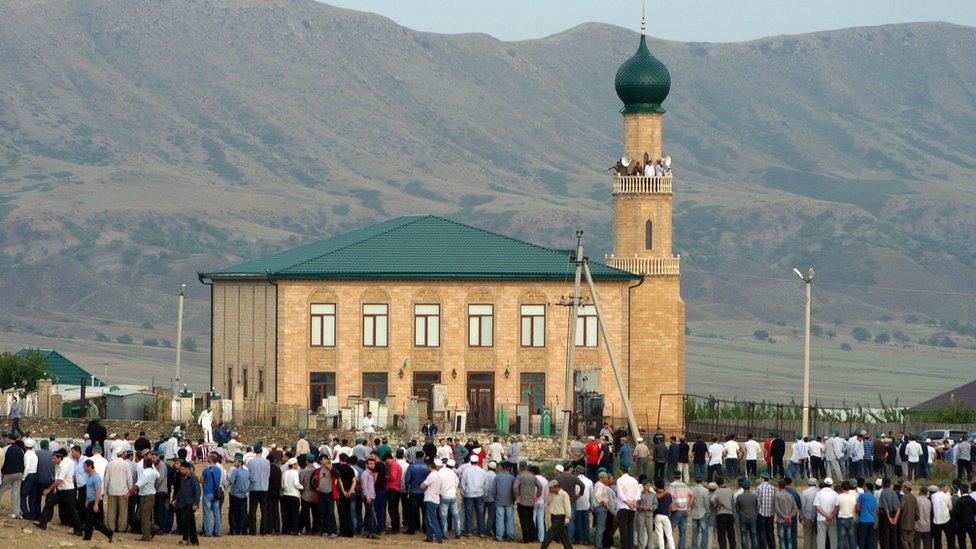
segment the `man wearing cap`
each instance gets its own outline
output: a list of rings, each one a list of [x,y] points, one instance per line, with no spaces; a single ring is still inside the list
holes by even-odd
[[[634,534],[635,527],[636,511],[641,495],[641,486],[637,479],[631,476],[627,470],[621,468],[619,477],[616,482],[617,486],[617,508],[616,519],[620,533],[621,549],[633,549],[635,545]]]
[[[130,488],[128,495],[129,500],[137,500],[138,518],[130,519],[130,527],[138,523],[138,531],[142,534],[141,541],[150,541],[159,529],[153,522],[153,518],[155,507],[156,481],[158,477],[158,472],[150,459],[148,457],[137,461],[138,468],[136,480]],[[148,456],[148,449],[145,454]]]
[[[271,470],[271,465],[268,459],[262,455],[263,445],[258,441],[254,446],[255,455],[247,464],[247,469],[249,476],[250,486],[248,508],[248,532],[252,535],[267,535],[269,523],[268,492]],[[257,523],[257,514],[260,509],[261,521]]]
[[[205,537],[220,537],[222,530],[222,518],[221,514],[223,502],[224,471],[220,464],[220,456],[213,452],[208,458],[209,464],[203,471],[201,476],[202,480],[203,506],[203,533]]]
[[[132,472],[128,461],[124,459],[115,459],[107,464],[104,477],[106,525],[110,530],[117,532],[126,532],[128,528],[128,497],[133,485]],[[125,448],[119,448],[121,454],[125,452]]]
[[[672,476],[672,480],[668,488],[668,492],[672,499],[673,504],[669,518],[670,522],[678,531],[678,540],[677,549],[685,549],[687,525],[690,507],[694,504],[694,494],[690,487],[682,481],[682,472],[675,470]]]
[[[822,489],[818,492],[814,502],[817,512],[817,549],[826,549],[828,540],[831,548],[837,547],[837,529],[836,525],[837,509],[837,499],[838,495],[833,488],[833,481],[830,477],[824,478]]]
[[[497,464],[498,471],[490,484],[495,516],[494,521],[494,536],[497,541],[515,541],[515,522],[514,518],[515,512],[514,508],[516,500],[515,484],[516,480],[510,471],[511,465],[506,461]]]
[[[944,536],[949,549],[955,549],[955,537],[952,531],[951,514],[953,504],[949,489],[948,483],[944,481],[935,488],[930,497],[932,508],[932,533],[934,540],[935,549],[942,549],[942,540]]]
[[[663,435],[656,434],[653,439],[652,455],[654,462],[654,479],[664,479],[666,474],[669,453],[667,445],[665,444]]]
[[[299,529],[307,535],[318,534],[321,520],[316,500],[317,494],[315,479],[318,471],[314,453],[308,452],[298,456],[304,459],[305,466],[301,467],[303,462],[299,458],[299,482],[303,487],[300,493],[300,514]]]
[[[53,517],[54,506],[58,505],[61,522],[73,528],[75,534],[80,535],[82,525],[79,519],[75,502],[74,471],[74,463],[62,448],[51,457],[56,468],[55,481],[41,493],[45,498],[44,506],[38,521],[35,525],[42,530],[46,529],[47,525]]]
[[[622,437],[621,436],[617,453],[618,461],[620,468],[625,468],[629,471],[632,463],[633,453],[633,448],[629,443],[627,437]]]
[[[485,522],[484,500],[487,477],[485,470],[478,466],[478,455],[470,455],[470,465],[464,468],[460,475],[460,487],[464,505],[464,523],[463,532],[466,537],[471,537],[473,528],[476,522],[478,536],[484,536],[487,532]]]
[[[924,486],[919,488],[919,494],[916,498],[917,508],[917,515],[915,523],[915,536],[914,547],[921,547],[925,549],[932,549],[932,504],[928,494],[939,491],[934,485],[930,489]]]
[[[199,481],[195,474],[192,463],[186,460],[180,460],[178,467],[178,472],[182,476],[177,494],[174,500],[174,505],[181,519],[182,533],[182,540],[180,544],[199,545],[195,520],[195,513],[199,508],[201,493]]]
[[[554,541],[559,541],[565,549],[571,549],[572,545],[565,527],[570,523],[571,512],[570,497],[560,486],[559,482],[553,480],[548,483],[549,496],[546,505],[546,513],[550,519],[550,526],[542,541],[541,548],[546,549]]]
[[[751,483],[748,478],[744,478],[739,483],[741,491],[735,498],[734,505],[740,536],[740,541],[742,549],[757,549],[758,545],[758,535],[757,531],[758,515],[758,498],[755,493],[751,491]]]
[[[297,458],[291,457],[285,463],[286,469],[282,475],[281,513],[282,519],[282,535],[299,535],[301,530],[299,522],[301,494],[304,487],[300,480],[299,464]]]
[[[228,475],[229,498],[230,498],[228,518],[231,535],[244,535],[247,531],[247,498],[250,487],[250,479],[248,470],[243,466],[244,454],[239,452],[233,456],[233,465]]]
[[[461,523],[458,505],[457,504],[457,494],[459,483],[459,479],[455,469],[456,463],[454,459],[448,459],[443,467],[438,470],[438,474],[440,477],[440,497],[439,510],[441,530],[445,538],[448,538],[449,525],[453,523],[453,529],[455,534],[455,538],[460,538],[461,534]]]
[[[775,500],[776,490],[770,481],[770,472],[764,471],[760,476],[759,483],[756,488],[755,492],[757,500],[757,531],[758,545],[760,549],[775,549],[775,544],[774,522],[775,514]],[[779,438],[775,437],[773,443]]]
[[[87,475],[85,491],[85,505],[86,515],[84,520],[83,535],[83,540],[87,541],[92,539],[93,530],[97,530],[108,538],[110,544],[113,537],[113,532],[105,526],[103,519],[102,506],[102,495],[103,485],[101,476],[95,471],[94,464],[90,458],[84,462],[83,466]]]
[[[636,474],[639,476],[649,474],[648,468],[651,452],[643,437],[638,437],[636,440],[637,443],[634,449],[633,455],[636,463]]]
[[[894,522],[898,527],[901,549],[914,549],[915,537],[915,526],[918,509],[917,499],[913,496],[912,491],[913,487],[910,482],[906,481],[902,485],[902,494],[901,503],[898,510],[895,515]]]
[[[37,459],[37,486],[36,499],[37,505],[31,508],[36,509],[36,513],[32,520],[38,520],[42,507],[40,497],[40,493],[51,485],[55,479],[55,467],[53,459],[53,452],[50,448],[50,443],[48,439],[40,439],[40,448],[35,448],[35,452]]]
[[[821,487],[819,486],[816,478],[812,476],[807,479],[807,486],[800,495],[800,519],[802,523],[804,541],[804,545],[802,549],[815,549],[816,545],[817,513],[815,503],[815,498]]]
[[[20,499],[22,515],[24,519],[31,520],[36,520],[40,512],[40,487],[37,481],[38,457],[35,451],[35,441],[31,438],[27,438],[23,442],[25,448],[24,455],[24,466],[23,479],[19,495]]]
[[[427,542],[433,542],[442,543],[446,536],[442,531],[439,511],[440,497],[440,485],[441,477],[438,471],[443,466],[443,462],[437,457],[427,463],[428,474],[420,486],[424,493],[423,499],[424,503],[424,518],[425,522],[424,529]]]
[[[577,497],[572,503],[575,509],[572,521],[570,526],[573,533],[571,539],[571,543],[585,544],[589,543],[590,535],[589,528],[591,508],[591,500],[593,492],[594,483],[585,475],[585,467],[581,465],[576,465],[574,469],[575,475],[578,480],[583,486],[582,490]]]
[[[0,499],[6,490],[10,489],[11,505],[11,518],[21,518],[22,514],[21,507],[21,486],[24,475],[25,465],[24,452],[15,442],[18,434],[8,432],[3,435],[5,445],[2,466],[0,470],[2,477],[0,481]]]
[[[709,546],[709,527],[711,510],[710,499],[710,494],[708,488],[705,484],[705,479],[703,474],[697,473],[694,478],[695,483],[691,490],[691,497],[689,505],[689,516],[691,520],[691,542],[690,549],[707,549]]]
[[[540,541],[534,523],[534,509],[535,503],[543,498],[534,474],[529,471],[527,463],[521,462],[519,466],[519,472],[514,481],[513,489],[515,496],[515,501],[522,537],[522,543]]]
[[[848,443],[834,431],[831,435],[825,442],[825,448],[826,474],[834,479],[840,480],[844,478],[841,466],[841,460],[844,456],[845,447]]]
[[[424,501],[424,490],[421,486],[429,474],[427,462],[422,459],[418,459],[409,465],[403,475],[404,481],[404,489],[409,502],[404,508],[406,534],[411,535],[418,531],[423,531],[425,523],[421,521],[421,511],[425,508]]]

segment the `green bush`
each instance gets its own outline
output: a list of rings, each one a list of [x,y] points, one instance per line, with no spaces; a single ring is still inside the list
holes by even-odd
[[[133,339],[131,335],[127,334],[123,334],[123,335],[117,337],[117,342],[121,344],[131,344],[133,343]]]
[[[149,321],[145,321],[141,323],[141,328],[145,330],[150,330],[154,329],[154,325]]]
[[[852,346],[848,342],[844,342],[840,345],[840,349],[846,351],[850,351],[852,350]]]
[[[756,329],[753,334],[756,339],[760,341],[765,341],[769,339],[769,334],[767,331],[760,329]]]
[[[190,352],[197,352],[197,342],[192,338],[184,338],[183,345],[183,350]]]
[[[7,389],[17,387],[30,391],[36,390],[38,380],[53,377],[49,375],[41,354],[36,350],[31,350],[23,357],[10,353],[0,353],[0,389]]]
[[[142,341],[142,345],[146,346],[155,347],[159,346],[159,343],[157,339],[153,338],[147,338]]]
[[[859,342],[864,342],[870,340],[871,336],[870,332],[866,328],[858,326],[852,330],[851,334],[854,339]]]
[[[889,342],[891,338],[887,333],[882,332],[875,335],[874,340],[877,343],[881,344],[885,344]]]
[[[96,335],[96,341],[103,342],[110,342],[110,339],[105,334],[100,332],[96,332],[95,337]]]

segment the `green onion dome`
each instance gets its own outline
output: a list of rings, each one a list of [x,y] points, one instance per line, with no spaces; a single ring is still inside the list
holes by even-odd
[[[641,34],[639,46],[635,54],[622,64],[616,73],[614,85],[617,95],[624,104],[623,113],[648,112],[665,112],[661,105],[666,98],[670,90],[670,76],[666,66],[651,54],[647,47],[645,37]]]

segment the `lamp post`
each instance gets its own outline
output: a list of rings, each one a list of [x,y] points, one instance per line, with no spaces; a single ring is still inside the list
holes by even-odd
[[[804,378],[802,419],[802,433],[804,437],[809,435],[810,386],[810,356],[811,334],[811,314],[812,292],[812,281],[815,274],[814,268],[810,267],[808,271],[808,275],[804,276],[796,267],[792,271],[805,283],[806,289],[805,324]]]
[[[177,387],[179,385],[180,377],[182,341],[182,331],[184,300],[187,286],[184,282],[180,288],[179,298],[178,319],[178,327],[176,347],[176,374],[175,378]]]

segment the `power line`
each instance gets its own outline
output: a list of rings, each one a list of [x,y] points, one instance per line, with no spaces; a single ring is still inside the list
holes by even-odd
[[[830,286],[853,287],[875,290],[896,291],[902,292],[932,294],[939,295],[972,297],[976,299],[976,293],[968,292],[956,292],[935,290],[914,288],[905,288],[881,286],[876,286],[851,283],[829,282],[821,282],[817,281],[817,286]],[[694,272],[726,277],[728,276],[735,277],[767,280],[781,282],[793,282],[793,278],[757,275],[738,273],[716,272],[699,269],[683,268],[682,270],[688,272]]]

